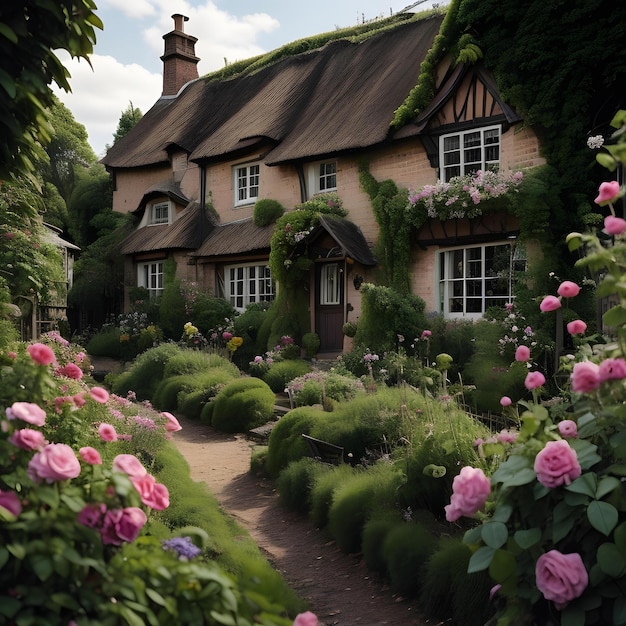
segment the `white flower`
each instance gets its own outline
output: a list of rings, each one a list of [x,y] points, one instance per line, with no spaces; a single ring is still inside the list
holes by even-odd
[[[602,135],[595,135],[597,136],[592,136],[588,137],[587,142],[587,146],[591,149],[597,149],[602,147],[604,143],[604,139]]]

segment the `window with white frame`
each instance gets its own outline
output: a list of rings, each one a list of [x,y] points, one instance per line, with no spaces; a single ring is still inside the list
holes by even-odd
[[[336,161],[326,161],[309,164],[306,169],[308,195],[310,197],[318,193],[336,192],[337,188],[337,165]]]
[[[144,287],[148,290],[150,298],[154,298],[163,294],[163,280],[164,276],[163,271],[163,261],[149,261],[151,262],[140,263],[138,266],[138,286]]]
[[[170,203],[166,201],[164,202],[158,202],[151,205],[149,210],[148,225],[155,225],[170,224]]]
[[[341,285],[342,274],[338,263],[326,263],[320,267],[320,288],[319,301],[320,305],[337,305],[341,304]]]
[[[252,164],[238,165],[233,168],[234,177],[235,201],[235,206],[254,203],[259,196],[260,166],[259,162]]]
[[[453,177],[474,173],[479,170],[498,169],[500,160],[500,126],[492,126],[480,129],[476,129],[440,136],[440,179],[446,182]]]
[[[440,311],[447,317],[481,317],[488,308],[493,306],[502,307],[513,300],[513,280],[515,272],[525,270],[525,254],[523,248],[512,243],[498,243],[451,249],[439,252],[438,266]]]
[[[265,264],[257,265],[238,265],[225,267],[224,279],[225,297],[235,309],[242,311],[248,304],[258,302],[268,302],[274,300],[274,286],[271,278],[269,266]]]

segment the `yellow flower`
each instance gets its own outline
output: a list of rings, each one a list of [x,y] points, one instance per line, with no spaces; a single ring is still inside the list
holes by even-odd
[[[232,337],[226,344],[227,349],[231,352],[232,352],[236,351],[238,347],[240,347],[243,343],[243,338],[239,337],[235,336],[237,337]]]

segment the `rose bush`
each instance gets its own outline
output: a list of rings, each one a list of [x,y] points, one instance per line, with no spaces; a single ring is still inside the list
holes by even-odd
[[[528,372],[525,386],[532,393],[532,401],[519,401],[519,435],[506,449],[504,457],[490,477],[490,492],[486,500],[482,523],[465,532],[464,540],[472,549],[468,572],[487,570],[494,581],[494,596],[499,599],[498,610],[491,623],[498,626],[519,625],[555,625],[568,626],[626,624],[626,379],[626,233],[611,204],[625,192],[615,180],[601,185],[596,202],[610,210],[601,233],[573,233],[566,239],[570,249],[584,252],[577,264],[601,277],[596,287],[598,297],[610,297],[613,304],[602,318],[608,337],[585,337],[586,325],[581,319],[567,325],[575,350],[573,367],[568,365],[569,383],[562,391],[561,402],[541,402],[541,393],[546,381],[541,371]],[[581,290],[577,285],[565,280],[555,294],[543,297],[539,307],[545,316],[559,309],[564,298],[576,298]],[[624,160],[626,112],[622,112],[614,119],[620,150],[608,150],[616,162]],[[459,509],[462,515],[473,514],[470,506],[466,512]],[[454,509],[455,490],[450,506]]]

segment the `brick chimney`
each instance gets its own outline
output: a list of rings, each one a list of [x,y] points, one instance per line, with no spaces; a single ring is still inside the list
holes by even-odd
[[[195,45],[197,38],[184,33],[184,24],[189,18],[180,14],[173,14],[174,30],[162,36],[165,42],[164,54],[160,57],[163,62],[163,89],[162,96],[176,95],[182,86],[188,82],[198,78],[197,64],[200,59],[195,56]]]

